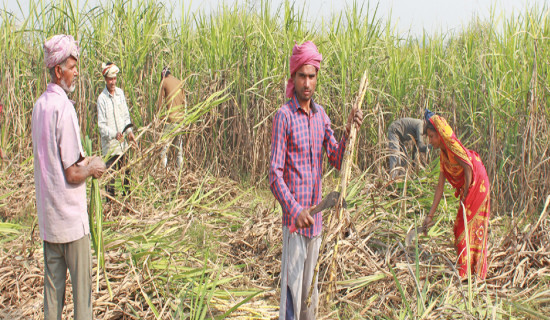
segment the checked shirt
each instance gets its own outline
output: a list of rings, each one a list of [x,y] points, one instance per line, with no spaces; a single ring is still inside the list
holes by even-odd
[[[346,136],[338,143],[335,139],[330,120],[322,107],[311,100],[312,106],[309,115],[302,109],[295,96],[278,110],[273,120],[273,126],[271,140],[271,152],[269,176],[270,188],[275,197],[281,205],[283,213],[283,224],[291,230],[295,228],[296,220],[302,210],[317,204],[321,201],[323,148],[326,150],[330,164],[340,171],[340,168],[346,144]],[[297,232],[307,237],[311,238],[321,233],[322,227],[322,213],[318,213],[313,216],[315,222],[311,227],[296,230]]]

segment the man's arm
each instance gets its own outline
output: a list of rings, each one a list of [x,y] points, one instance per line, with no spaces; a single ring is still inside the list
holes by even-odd
[[[95,178],[99,178],[102,176],[106,169],[105,165],[100,157],[95,156],[93,157],[81,157],[78,162],[69,167],[64,170],[66,179],[69,184],[80,184],[85,181],[88,177],[92,176]]]
[[[70,184],[79,184],[85,181],[87,177],[92,176],[98,178],[105,172],[105,165],[100,157],[84,157],[84,152],[82,148],[78,124],[75,109],[67,100],[67,104],[63,106],[58,116],[58,120],[55,130],[56,140],[59,150],[60,159],[64,170],[66,181]]]
[[[363,115],[362,110],[352,108],[349,116],[344,135],[338,144],[335,138],[333,130],[331,128],[331,124],[330,120],[326,114],[323,109],[323,114],[325,126],[325,133],[323,142],[330,164],[338,170],[340,170],[345,150],[347,144],[347,140],[351,131],[351,126],[356,125],[359,129],[363,120]]]
[[[124,119],[125,127],[131,124],[131,116],[130,118],[129,108],[124,94],[123,92],[122,98],[123,96],[124,107],[125,107],[123,111],[124,113]],[[127,128],[125,132],[122,132],[122,135],[126,133],[129,140],[131,142],[135,144],[137,143],[132,128]]]
[[[129,111],[129,106],[128,108],[127,100],[123,92],[122,91],[122,95],[124,107],[123,111],[124,123],[125,127],[130,124],[131,124],[131,119]],[[127,133],[131,133],[132,132],[132,128],[127,128],[126,131]]]
[[[347,142],[348,134],[345,132],[339,144],[334,136],[334,132],[331,127],[331,123],[328,117],[325,112],[323,112],[324,124],[324,134],[323,145],[326,151],[328,158],[329,162],[332,166],[338,170],[340,170],[342,161],[346,146]]]
[[[423,134],[423,130],[424,126],[422,121],[417,125],[416,132],[416,138],[415,136],[416,144],[417,146],[419,151],[424,153],[428,151],[427,150],[428,147],[424,142],[422,138]]]
[[[290,191],[283,178],[283,174],[286,157],[287,147],[287,138],[286,131],[287,125],[284,113],[280,110],[274,116],[272,134],[270,167],[269,174],[270,188],[273,194],[283,208],[283,211],[291,213],[291,227],[296,225],[296,220],[304,208],[295,200]]]

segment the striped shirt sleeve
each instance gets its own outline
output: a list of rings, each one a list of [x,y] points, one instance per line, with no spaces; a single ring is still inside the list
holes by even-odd
[[[323,145],[326,151],[329,161],[332,166],[338,170],[340,170],[347,142],[347,136],[348,135],[344,134],[339,144],[334,136],[334,132],[331,127],[331,123],[326,113],[323,110],[323,115],[325,128],[324,135]]]

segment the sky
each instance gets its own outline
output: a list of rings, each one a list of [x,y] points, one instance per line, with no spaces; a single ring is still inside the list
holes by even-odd
[[[517,14],[534,5],[544,6],[548,0],[379,0],[370,0],[370,10],[374,10],[378,3],[377,17],[384,22],[391,16],[392,23],[400,34],[408,34],[419,37],[424,32],[431,34],[437,33],[458,32],[476,16],[486,20],[490,17],[492,7],[497,18]],[[319,22],[321,17],[327,19],[336,13],[341,12],[352,4],[352,0],[296,0],[295,3],[299,6],[305,5],[306,19],[311,23]],[[166,4],[172,4],[176,7],[174,12],[181,12],[182,5],[194,12],[210,12],[219,7],[219,3],[223,1],[229,5],[240,4],[257,5],[261,0],[197,0],[193,1],[175,0],[168,0]],[[20,17],[22,11],[27,14],[29,0],[19,0],[22,10],[20,10],[16,0],[2,0],[4,8]],[[286,0],[271,0],[272,9],[279,7]],[[88,5],[100,2],[100,0],[87,0]],[[363,3],[362,0],[358,0],[358,3]],[[80,0],[81,4],[86,0]]]

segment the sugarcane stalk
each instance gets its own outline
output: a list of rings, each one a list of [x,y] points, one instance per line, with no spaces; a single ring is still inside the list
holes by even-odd
[[[336,211],[337,227],[332,230],[328,230],[323,235],[320,252],[324,251],[329,235],[336,233],[336,241],[332,256],[332,260],[329,266],[329,288],[327,297],[327,301],[331,300],[335,285],[336,273],[336,264],[338,252],[339,239],[341,235],[339,231],[342,218],[345,209],[343,204],[346,194],[348,181],[351,174],[351,169],[353,160],[352,156],[355,148],[355,144],[357,133],[357,127],[352,123],[345,151],[342,162],[341,172],[340,195],[336,207]],[[367,71],[365,71],[361,80],[358,94],[354,103],[353,108],[359,110],[363,102],[368,84]],[[307,305],[311,306],[311,298],[315,284],[315,280],[318,275],[320,266],[321,259],[318,259],[308,294]],[[332,213],[328,216],[327,230],[331,226],[333,217]]]
[[[109,280],[107,275],[105,263],[105,254],[103,232],[102,228],[103,222],[103,207],[100,192],[100,188],[98,179],[92,177],[90,193],[90,207],[88,215],[89,217],[90,230],[92,242],[97,259],[96,282],[96,292],[99,292],[99,278],[100,270],[102,270],[106,281],[108,291],[111,299],[113,298],[113,295]],[[84,145],[87,155],[92,155],[92,143],[88,136],[86,136]]]

